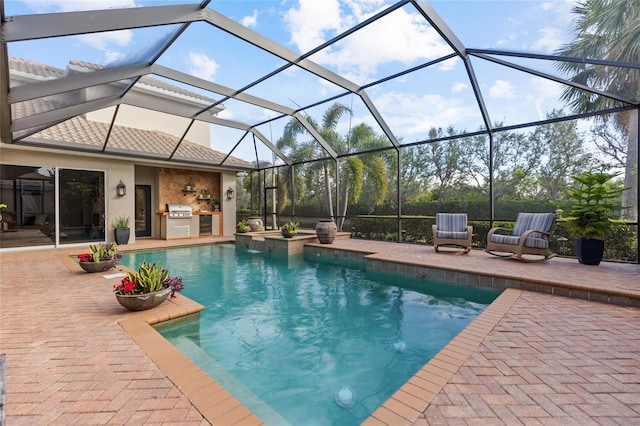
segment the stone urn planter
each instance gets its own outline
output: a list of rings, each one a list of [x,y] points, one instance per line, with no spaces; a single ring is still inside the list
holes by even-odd
[[[117,301],[125,308],[131,311],[138,311],[147,310],[156,307],[166,300],[171,293],[172,289],[169,287],[156,292],[131,295],[125,295],[115,294]]]
[[[247,219],[247,225],[251,228],[251,232],[265,231],[264,230],[264,225],[262,220],[261,217],[257,216],[252,216]]]
[[[331,244],[335,240],[337,229],[336,225],[332,219],[320,219],[316,226],[316,234],[320,243],[325,244]]]
[[[102,272],[107,271],[115,267],[118,261],[119,260],[113,259],[111,260],[102,261],[96,262],[90,261],[86,262],[80,261],[79,264],[82,269],[87,272],[90,273]]]

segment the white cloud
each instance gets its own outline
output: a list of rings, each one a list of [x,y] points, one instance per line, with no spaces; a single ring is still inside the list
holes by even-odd
[[[451,93],[459,93],[464,91],[468,89],[469,86],[465,83],[461,82],[456,82],[451,89]]]
[[[460,99],[452,98],[445,98],[439,95],[427,95],[419,96],[413,93],[387,92],[376,98],[374,102],[394,133],[403,138],[405,143],[426,138],[427,132],[433,127],[445,127],[458,124],[463,125],[470,117],[480,117],[474,105],[469,104]]]
[[[189,55],[190,66],[189,73],[195,76],[203,79],[212,81],[214,79],[218,66],[215,60],[208,57],[204,54],[200,54],[192,52],[190,52]]]
[[[243,17],[241,20],[241,24],[247,27],[251,28],[256,26],[257,22],[258,13],[257,9],[254,9],[252,15]]]
[[[541,9],[546,11],[554,9],[553,8],[553,3],[551,2],[545,2],[541,4]]]
[[[506,38],[501,39],[496,42],[496,46],[508,45],[512,43],[516,40],[517,36],[513,34],[509,34]]]
[[[125,59],[126,55],[123,53],[115,51],[106,51],[104,57],[104,64],[114,64]]]
[[[551,53],[553,52],[563,45],[564,41],[560,31],[558,29],[549,27],[547,28],[543,28],[538,31],[540,38],[533,43],[532,47],[537,50],[542,50],[540,51]]]
[[[94,48],[104,51],[106,51],[110,45],[126,46],[130,44],[133,38],[133,34],[131,30],[120,30],[118,31],[106,32],[94,34],[88,34],[76,36],[76,38]]]
[[[514,92],[514,88],[512,84],[506,81],[502,80],[496,80],[496,81],[489,91],[490,96],[495,99],[501,99],[514,98],[515,96]]]
[[[340,6],[338,0],[300,0],[297,8],[292,8],[287,11],[284,16],[284,20],[291,35],[291,43],[297,46],[300,52],[306,52],[316,47],[321,44],[326,40],[325,33],[329,31],[334,31],[338,30],[341,18],[340,13]]]
[[[460,57],[456,56],[447,60],[439,63],[439,70],[444,71],[449,71],[455,68],[456,65],[461,61]]]
[[[550,80],[538,77],[532,77],[527,84],[530,90],[526,97],[527,101],[535,105],[538,117],[541,120],[546,118],[546,114],[550,112],[554,108],[560,108],[563,106],[559,104],[559,100],[562,93],[562,89],[561,85]]]
[[[375,76],[380,66],[397,62],[407,65],[420,61],[430,60],[451,53],[451,49],[442,40],[435,30],[430,27],[421,15],[408,13],[406,9],[399,9],[351,35],[330,47],[312,56],[311,60],[336,69],[345,76],[361,84],[368,81]],[[345,27],[364,20],[376,13],[383,3],[375,0],[365,1],[350,0],[345,3],[349,8],[348,13],[341,9],[336,0],[301,0],[298,8],[292,8],[285,14],[285,19],[291,32],[291,41],[302,53],[311,50],[342,31]],[[447,63],[444,67],[453,66]]]
[[[235,118],[234,112],[229,109],[225,108],[225,109],[217,113],[216,116],[217,118],[229,120],[234,120]]]

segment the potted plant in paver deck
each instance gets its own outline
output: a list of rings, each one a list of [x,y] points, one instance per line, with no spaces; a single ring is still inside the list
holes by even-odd
[[[130,236],[130,225],[129,227],[130,219],[128,216],[120,216],[115,219],[113,225],[115,233],[115,239],[117,244],[127,244],[129,240]]]
[[[129,310],[138,311],[150,309],[157,306],[166,300],[168,296],[175,297],[175,292],[180,292],[184,287],[182,279],[178,277],[173,277],[169,275],[169,271],[165,269],[157,263],[149,263],[143,261],[136,272],[126,272],[127,276],[122,279],[120,283],[114,286],[114,293],[118,302],[124,307]]]
[[[612,226],[611,211],[617,206],[613,201],[619,197],[625,188],[615,187],[611,180],[620,174],[585,172],[579,175],[572,177],[577,185],[566,188],[568,197],[575,202],[570,207],[570,211],[567,223],[570,234],[575,238],[575,251],[577,259],[581,264],[592,265],[598,265],[602,259],[604,252],[604,238]]]
[[[83,270],[90,273],[106,271],[113,268],[122,257],[117,251],[117,246],[115,242],[113,242],[109,245],[103,244],[89,245],[89,253],[83,253],[78,256],[79,264]]]

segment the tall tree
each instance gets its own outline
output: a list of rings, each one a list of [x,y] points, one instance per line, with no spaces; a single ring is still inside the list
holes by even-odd
[[[530,195],[531,184],[541,160],[543,150],[541,145],[535,140],[531,140],[523,133],[512,131],[505,131],[494,134],[493,173],[494,199],[498,201],[521,198]],[[491,167],[489,153],[489,140],[485,134],[471,137],[465,137],[463,146],[467,153],[463,157],[467,178],[474,181],[476,186],[487,188],[490,176],[489,171]],[[495,127],[502,127],[502,123],[497,123]]]
[[[534,143],[542,148],[543,156],[537,173],[539,186],[541,191],[539,195],[549,200],[559,200],[566,187],[571,184],[571,177],[585,170],[590,169],[591,157],[585,150],[582,137],[578,132],[576,121],[563,121],[537,126],[530,138]],[[547,114],[547,118],[551,119],[563,116],[563,112],[555,110]]]
[[[440,200],[444,200],[446,191],[454,187],[461,185],[465,180],[463,169],[464,150],[462,146],[462,140],[458,139],[428,143],[422,150],[422,164],[425,179],[433,177],[435,180],[434,197]],[[453,127],[448,127],[445,132],[442,128],[431,128],[429,132],[429,139],[435,139],[442,138],[445,136],[454,136],[456,132]]]
[[[576,15],[573,28],[576,38],[555,53],[563,56],[602,59],[631,63],[640,63],[640,2],[636,0],[585,0],[574,7],[573,11]],[[571,80],[637,101],[640,95],[640,72],[638,68],[598,65],[583,63],[558,62],[557,67],[561,70],[573,75]],[[624,214],[629,219],[637,219],[637,178],[638,140],[638,110],[615,114],[615,123],[627,139],[624,185],[630,189],[624,192],[622,202]],[[621,105],[618,101],[574,88],[568,86],[563,93],[563,98],[578,112],[590,112]],[[599,116],[603,120],[607,120],[607,116]]]
[[[323,182],[327,214],[332,218],[339,216],[338,229],[342,228],[348,204],[357,202],[362,193],[363,183],[366,177],[374,182],[377,189],[374,203],[379,204],[385,199],[388,189],[387,170],[383,155],[377,154],[365,154],[363,155],[350,155],[338,161],[340,169],[340,184],[341,212],[334,212],[333,193],[333,179],[336,163],[332,161],[318,161],[306,165],[306,175],[305,182],[308,189],[319,177]],[[346,138],[341,136],[336,130],[342,116],[351,113],[350,108],[338,103],[334,103],[326,110],[320,123],[310,117],[306,117],[309,124],[314,127],[327,143],[335,150],[338,155],[345,155],[369,149],[381,148],[388,145],[384,138],[375,134],[370,126],[363,124],[356,125],[349,133]],[[326,157],[326,154],[318,142],[312,139],[304,142],[298,142],[298,136],[309,135],[299,121],[294,118],[285,126],[284,134],[277,142],[277,146],[282,149],[286,149],[288,154],[296,161],[309,160]]]

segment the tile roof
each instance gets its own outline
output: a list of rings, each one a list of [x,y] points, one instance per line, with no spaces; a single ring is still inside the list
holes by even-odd
[[[9,58],[9,66],[10,70],[18,71],[24,73],[40,77],[43,77],[51,79],[60,78],[65,75],[65,71],[61,69],[47,65],[31,61],[18,58]]]
[[[109,126],[109,124],[87,120],[81,116],[77,116],[29,136],[27,140],[57,147],[76,147],[86,149],[102,150]],[[152,131],[114,125],[105,150],[106,153],[135,155],[156,157],[160,159],[167,160],[176,147],[178,141],[176,137],[160,131]],[[185,139],[177,149],[173,159],[202,163],[209,163],[213,166],[221,164],[226,154],[192,142]],[[44,78],[60,78],[67,74],[67,71],[23,59],[9,58],[10,69]],[[62,106],[52,98],[37,99],[12,104],[12,118],[15,119],[57,109]],[[148,77],[143,77],[144,83],[181,94],[195,97],[209,102],[213,100]],[[246,168],[253,166],[250,162],[231,156],[225,161],[224,166]],[[87,68],[98,69],[103,67],[79,61],[71,61],[70,64]]]
[[[114,125],[104,153],[140,155],[157,157],[161,159],[167,159],[177,146],[178,138],[163,132],[144,130]],[[43,143],[52,142],[59,146],[93,148],[101,150],[109,128],[109,124],[85,120],[83,117],[77,116],[59,124],[43,130],[31,136],[31,140],[40,139]],[[209,163],[213,166],[221,164],[226,155],[220,152],[184,139],[173,158],[204,163]],[[225,161],[224,166],[237,166],[243,168],[252,167],[251,163],[231,156]]]
[[[192,97],[205,102],[206,103],[212,103],[217,102],[216,100],[199,94],[194,92],[183,89],[175,85],[147,76],[142,76],[139,82],[178,94]],[[95,71],[108,68],[108,67],[77,60],[70,60],[70,65],[83,68],[89,70]]]

